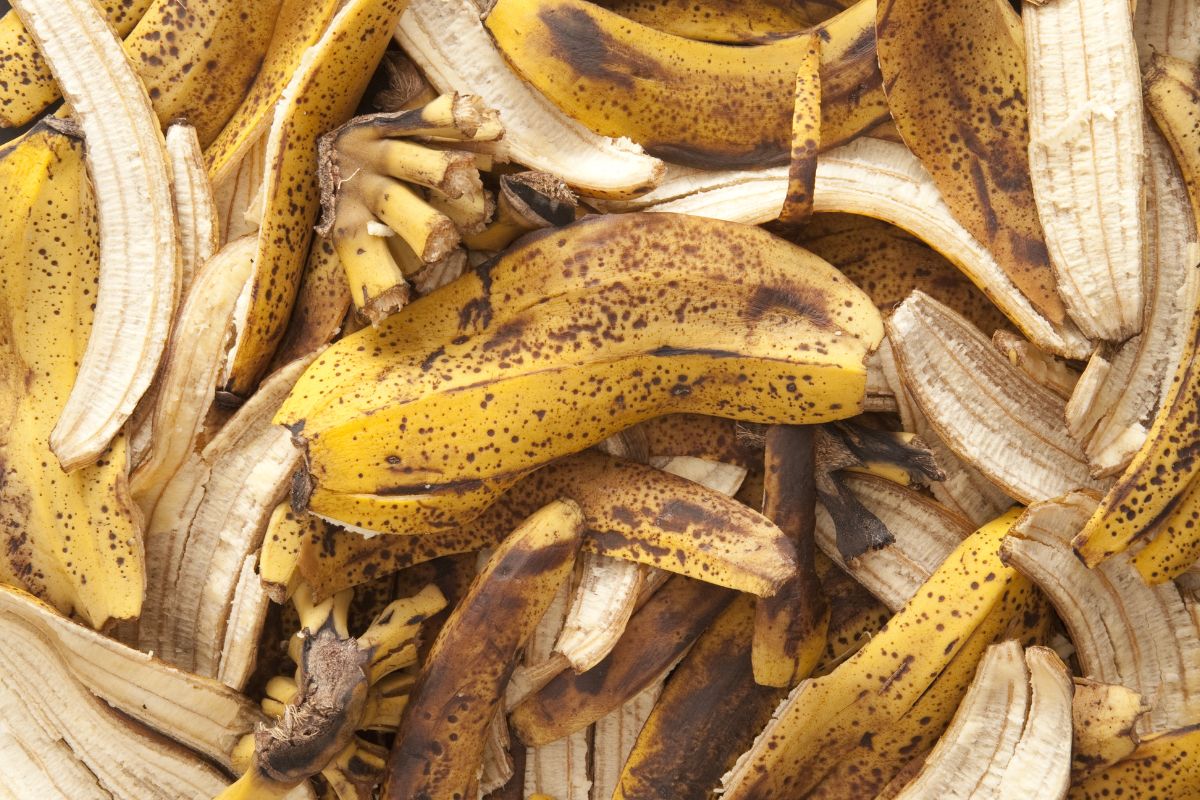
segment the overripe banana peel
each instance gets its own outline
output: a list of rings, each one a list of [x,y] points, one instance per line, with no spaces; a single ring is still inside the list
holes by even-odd
[[[897,0],[262,0],[12,0],[0,36],[0,404],[0,797],[87,798],[622,800],[1200,797],[1200,416],[1196,408],[1200,314],[1200,8],[1194,0],[1054,0],[953,2]]]
[[[425,533],[469,522],[531,468],[589,445],[629,425],[658,414],[679,411],[722,414],[757,422],[805,423],[848,417],[861,405],[865,378],[864,356],[879,342],[879,315],[869,300],[818,258],[752,228],[685,217],[625,215],[589,219],[524,240],[520,246],[451,284],[441,296],[420,300],[377,326],[337,343],[314,362],[276,418],[305,446],[312,487],[308,509],[354,528],[402,533]],[[458,443],[399,456],[383,433],[404,436],[429,429]],[[729,321],[704,334],[703,346],[690,345],[672,333],[695,314]],[[508,424],[452,432],[481,403]],[[702,302],[685,287],[707,272],[714,280]],[[540,274],[544,296],[516,288]],[[596,421],[590,432],[573,430],[579,413]],[[578,266],[565,266],[560,258],[569,251],[583,257]],[[612,314],[625,332],[601,332]],[[713,234],[696,251],[692,242],[702,231]],[[660,247],[632,258],[652,238]],[[728,276],[726,264],[741,263],[737,277]],[[462,298],[455,312],[444,303],[453,296]]]

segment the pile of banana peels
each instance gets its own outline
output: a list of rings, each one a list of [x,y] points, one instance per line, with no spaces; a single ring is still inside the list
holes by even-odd
[[[0,21],[0,797],[18,800],[1062,800],[1200,800],[1200,0],[9,0]]]

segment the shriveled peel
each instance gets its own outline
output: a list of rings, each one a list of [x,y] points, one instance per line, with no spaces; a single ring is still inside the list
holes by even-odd
[[[1077,488],[1103,489],[1105,485],[1092,479],[1083,452],[1067,433],[1062,400],[1005,360],[981,333],[951,310],[917,291],[895,311],[888,323],[889,337],[903,382],[944,442],[1005,492],[1025,502],[1054,497]]]
[[[1145,144],[1137,52],[1133,38],[1132,9],[1128,0],[1031,0],[1024,5],[1023,23],[1027,50],[1029,110],[1029,160],[1033,191],[1061,296],[1077,326],[1090,338],[1121,342],[1140,331],[1142,323],[1143,183]]]
[[[1148,715],[1138,725],[1139,734],[1169,730],[1200,717],[1200,634],[1174,584],[1147,587],[1124,554],[1089,570],[1074,558],[1069,546],[1072,534],[1085,522],[1096,502],[1093,496],[1073,494],[1061,499],[1033,505],[1000,547],[1001,558],[1025,574],[1045,591],[1069,630],[1084,674],[1104,682],[1121,684],[1135,690],[1153,704]]]
[[[96,461],[149,386],[166,344],[179,286],[178,245],[165,143],[146,91],[103,15],[87,0],[18,0],[13,6],[41,50],[75,113],[87,144],[85,153],[96,195],[100,221],[101,269],[94,324],[75,384],[49,441],[64,470],[70,470]]]
[[[890,111],[907,146],[922,160],[955,218],[994,255],[997,264],[1039,313],[1054,324],[1062,324],[1066,313],[1054,282],[1029,175],[1025,56],[1020,21],[1006,0],[985,0],[981,2],[882,0],[877,17],[877,49]]]
[[[1070,776],[1072,685],[1067,667],[1049,648],[1036,647],[1023,651],[1019,643],[1010,641],[988,648],[974,680],[952,722],[911,782],[895,797],[906,800],[929,797],[964,798],[1065,798]]]

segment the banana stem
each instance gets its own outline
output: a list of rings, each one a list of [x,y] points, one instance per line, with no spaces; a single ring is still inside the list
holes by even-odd
[[[429,192],[429,205],[435,210],[451,219],[460,232],[464,234],[475,233],[482,230],[492,215],[495,203],[479,183],[474,191],[464,193],[456,197],[434,189]]]
[[[543,172],[526,172],[501,177],[495,219],[484,230],[466,237],[465,242],[472,250],[499,251],[526,232],[548,227],[558,227],[574,221],[578,204],[574,195],[564,183],[554,176]]]
[[[258,773],[256,769],[252,768],[216,796],[213,800],[272,800],[286,796],[297,784],[287,784],[274,781]]]
[[[391,176],[397,179],[439,191],[450,197],[456,198],[473,191],[481,191],[481,185],[472,154],[459,151],[435,149],[405,140],[385,139],[368,143],[362,150],[362,159],[377,173]]]
[[[335,232],[333,242],[351,289],[352,299],[358,311],[374,325],[404,305],[409,297],[409,287],[405,277],[405,269],[395,258],[392,242],[400,237],[380,237],[367,232],[365,227],[344,233]]]
[[[364,191],[374,214],[394,231],[427,263],[439,260],[449,253],[459,242],[460,236],[454,223],[450,218],[436,210],[412,190],[400,182],[379,176],[367,175],[364,181]]]

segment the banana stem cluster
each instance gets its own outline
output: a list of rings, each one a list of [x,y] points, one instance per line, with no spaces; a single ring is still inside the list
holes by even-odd
[[[359,117],[323,137],[318,144],[324,218],[318,230],[331,239],[351,287],[351,297],[358,311],[374,324],[406,304],[411,291],[407,278],[430,266],[450,261],[465,263],[456,255],[463,235],[482,231],[494,209],[494,201],[482,185],[474,152],[442,148],[446,145],[497,142],[504,133],[495,111],[485,108],[477,96],[445,94],[417,109]]]

